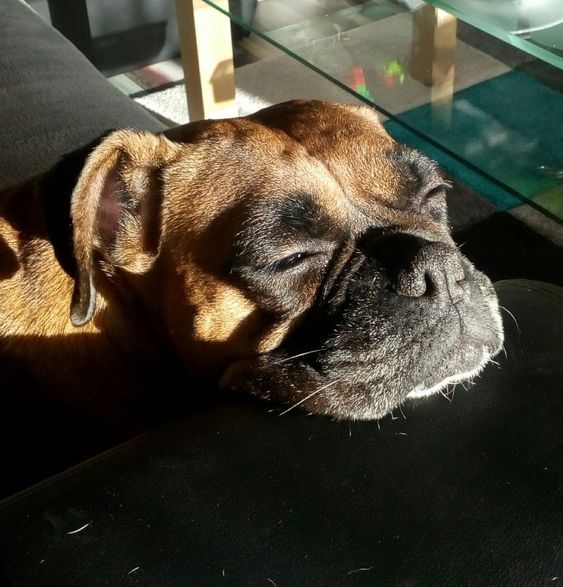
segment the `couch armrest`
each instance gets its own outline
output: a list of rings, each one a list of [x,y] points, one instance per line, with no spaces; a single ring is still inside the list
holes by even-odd
[[[88,143],[109,129],[129,127],[157,131],[162,130],[164,126],[134,102],[115,89],[74,46],[53,28],[48,25],[28,6],[17,0],[0,0],[0,129],[0,189],[10,186],[47,170],[64,154]]]

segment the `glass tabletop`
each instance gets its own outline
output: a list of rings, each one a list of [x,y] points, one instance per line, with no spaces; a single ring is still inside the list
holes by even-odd
[[[230,0],[228,12],[218,0],[203,1],[223,12],[244,31],[242,43],[251,39],[280,50],[275,67],[284,68],[292,59],[301,62],[358,99],[372,106],[383,114],[388,131],[396,138],[422,150],[438,160],[453,175],[475,174],[477,189],[486,192],[501,210],[526,202],[561,223],[563,218],[563,1],[557,0],[309,0]]]
[[[559,0],[427,0],[426,3],[440,8],[474,26],[558,68],[563,70],[563,2]]]

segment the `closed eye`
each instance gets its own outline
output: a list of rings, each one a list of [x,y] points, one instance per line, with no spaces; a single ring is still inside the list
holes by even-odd
[[[315,253],[302,252],[298,252],[290,255],[279,260],[275,262],[271,266],[272,271],[285,271],[296,267],[301,264],[307,259],[315,255]]]

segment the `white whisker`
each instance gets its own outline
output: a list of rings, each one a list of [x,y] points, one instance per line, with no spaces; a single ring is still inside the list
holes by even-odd
[[[324,350],[323,348],[319,348],[321,349],[316,349],[309,351],[297,354],[283,359],[275,363],[274,364],[274,365],[278,365],[297,358],[311,354],[320,352]]]
[[[290,407],[279,414],[280,417],[284,415],[312,397],[331,386],[341,381],[342,380],[338,379],[327,384],[316,390],[301,400]]]
[[[446,392],[445,392],[447,396],[450,401],[453,401],[455,394],[457,383],[451,383],[453,384],[448,384]]]
[[[517,320],[513,313],[505,307],[501,305],[499,305],[499,307],[502,311],[503,310],[511,317],[515,324],[519,334],[521,333],[521,331]]]
[[[439,392],[443,397],[447,399],[447,401],[451,403],[452,401],[452,400],[448,395],[448,394],[441,390],[439,390]]]

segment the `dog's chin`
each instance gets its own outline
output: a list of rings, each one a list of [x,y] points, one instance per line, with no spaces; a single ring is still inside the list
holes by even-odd
[[[448,386],[474,379],[501,348],[503,335],[497,300],[489,279],[475,271],[469,300],[454,306],[431,301],[401,300],[383,288],[352,297],[336,324],[331,325],[330,336],[304,346],[303,340],[298,348],[281,348],[233,370],[223,381],[223,386],[250,394],[261,399],[281,403],[280,413],[284,414],[295,409],[349,420],[372,420],[384,417],[408,399],[421,398],[444,391]]]
[[[385,377],[374,365],[372,377],[366,377],[365,369],[353,370],[348,362],[340,364],[334,363],[330,373],[323,373],[308,362],[295,360],[283,353],[262,356],[251,364],[247,364],[225,382],[227,387],[279,405],[279,414],[285,414],[296,409],[312,414],[318,414],[346,420],[375,420],[384,417],[402,404],[405,400],[423,398],[443,391],[453,385],[475,379],[491,359],[491,353],[489,345],[470,344],[459,347],[451,356],[442,370],[429,365],[421,382],[414,384],[414,376],[399,369]],[[359,356],[358,361],[363,362],[366,357]]]
[[[429,380],[414,387],[406,396],[407,399],[415,399],[424,398],[454,387],[459,383],[467,382],[471,383],[483,370],[490,361],[492,357],[489,351],[482,347],[480,353],[481,358],[475,362],[476,366],[472,368],[468,367],[466,370],[461,369],[456,373],[447,375],[435,384],[432,377]]]

